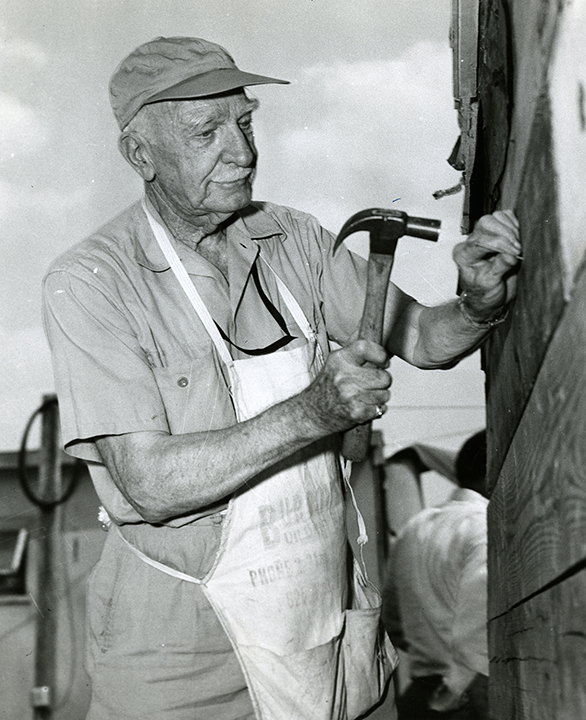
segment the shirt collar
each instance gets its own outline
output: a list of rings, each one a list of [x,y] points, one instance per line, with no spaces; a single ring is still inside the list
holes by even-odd
[[[286,233],[276,220],[262,208],[262,204],[253,202],[238,213],[239,217],[232,227],[241,231],[248,235],[251,239],[258,240],[267,239],[271,237],[279,236],[281,240],[286,240]]]
[[[283,241],[286,237],[285,232],[275,219],[265,212],[259,204],[252,203],[238,213],[238,218],[228,227],[228,238],[236,240],[244,247],[252,250],[257,241],[277,236]],[[134,237],[134,255],[138,264],[154,272],[162,272],[169,269],[169,265],[155,238],[141,203],[137,203],[134,207],[138,225],[138,230]],[[151,203],[146,199],[149,210],[160,223],[164,224]],[[174,243],[177,251],[182,260],[186,260],[181,251],[181,243]],[[192,273],[196,270],[188,260],[189,267],[187,271]],[[191,260],[196,253],[191,253]],[[171,234],[171,241],[175,240]]]

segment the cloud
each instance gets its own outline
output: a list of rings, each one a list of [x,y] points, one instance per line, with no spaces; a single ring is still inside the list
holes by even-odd
[[[456,280],[450,240],[460,241],[461,196],[451,196],[439,202],[432,197],[434,191],[456,185],[460,176],[446,161],[459,133],[451,86],[451,53],[447,42],[420,41],[411,46],[396,59],[351,62],[343,61],[315,64],[299,74],[297,83],[283,93],[272,93],[259,112],[258,136],[260,159],[256,196],[296,207],[316,215],[324,226],[336,232],[352,213],[370,207],[393,207],[411,214],[442,219],[441,243],[435,244],[411,239],[400,244],[393,277],[399,285],[425,303],[434,304],[453,296]],[[350,245],[355,249],[365,238],[352,237]]]
[[[24,105],[18,98],[4,94],[0,94],[0,156],[4,158],[13,158],[18,155],[35,153],[45,144],[47,136],[47,130],[42,113]]]
[[[384,102],[392,102],[392,98],[397,94],[419,98],[421,86],[426,87],[427,91],[437,95],[446,84],[446,71],[449,80],[450,50],[446,43],[438,43],[430,41],[421,41],[409,47],[400,57],[378,60],[355,62],[339,61],[329,64],[319,64],[307,68],[304,73],[305,81],[317,81],[322,83],[325,94],[324,99],[329,104],[341,95],[339,91],[350,86],[358,92],[362,103],[366,97],[379,98]]]
[[[445,150],[449,152],[451,141],[449,126],[434,122],[438,111],[451,110],[453,104],[449,80],[450,66],[450,50],[443,45],[426,42],[413,46],[397,60],[351,63],[339,62],[330,66],[319,66],[308,69],[304,82],[312,87],[311,100],[316,115],[314,123],[303,132],[297,131],[287,138],[291,154],[298,155],[310,151],[319,153],[333,164],[385,175],[416,165],[420,167],[419,178],[425,171],[425,158],[429,156],[429,147],[437,148],[447,143]]]
[[[311,66],[302,73],[286,100],[280,98],[279,117],[273,109],[269,111],[262,133],[275,135],[266,125],[271,122],[281,128],[276,137],[278,160],[287,179],[288,188],[292,185],[304,206],[315,207],[315,197],[328,198],[328,207],[320,206],[320,212],[326,211],[327,218],[334,216],[336,203],[346,207],[349,200],[361,204],[369,198],[375,205],[402,197],[419,204],[423,195],[433,205],[432,193],[437,189],[455,184],[459,175],[445,162],[458,135],[457,118],[453,106],[451,82],[451,54],[447,43],[426,42],[416,43],[397,59],[351,62],[339,61]],[[261,168],[265,160],[261,144]],[[277,166],[270,172],[277,178]]]
[[[0,28],[0,79],[3,91],[0,95],[0,156],[5,160],[24,153],[30,154],[42,147],[46,140],[47,130],[43,112],[22,101],[21,96],[35,96],[41,74],[48,63],[48,57],[44,49],[36,43],[11,36],[5,28]]]
[[[71,190],[52,188],[37,189],[30,186],[0,180],[0,223],[3,229],[3,247],[4,261],[0,269],[0,307],[4,320],[4,331],[13,330],[38,322],[40,313],[40,295],[41,279],[50,261],[72,243],[72,223],[76,228],[87,214],[90,192],[87,186]],[[2,345],[2,361],[5,368],[5,348]]]
[[[31,66],[37,68],[41,68],[45,66],[47,62],[47,56],[44,50],[38,45],[29,41],[17,38],[8,38],[5,31],[0,30],[0,62],[5,69],[7,63],[26,63]]]
[[[23,221],[27,216],[34,217],[41,215],[45,222],[50,218],[53,223],[63,219],[66,212],[88,205],[91,192],[88,186],[69,190],[61,190],[53,188],[38,189],[33,186],[8,182],[0,178],[0,219],[5,219],[10,216],[17,217],[24,212]]]

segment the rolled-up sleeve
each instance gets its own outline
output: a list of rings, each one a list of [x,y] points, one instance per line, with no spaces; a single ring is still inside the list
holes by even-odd
[[[100,288],[68,272],[60,270],[51,272],[45,277],[43,288],[43,323],[52,352],[55,383],[59,398],[63,443],[69,453],[84,460],[99,461],[99,456],[92,440],[96,436],[127,433],[137,431],[167,431],[168,427],[163,403],[147,357],[140,346],[126,316]]]

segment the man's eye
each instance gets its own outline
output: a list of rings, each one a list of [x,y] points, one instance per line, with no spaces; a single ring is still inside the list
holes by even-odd
[[[191,128],[191,137],[198,139],[210,139],[215,133],[218,127],[214,124],[205,124],[199,127],[195,126]]]
[[[246,117],[248,118],[241,119],[239,122],[239,127],[244,131],[251,131],[252,129],[253,122],[252,121],[252,117]]]

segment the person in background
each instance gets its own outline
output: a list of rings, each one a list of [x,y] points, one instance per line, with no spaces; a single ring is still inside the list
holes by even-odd
[[[339,433],[383,415],[390,397],[389,353],[422,368],[450,367],[478,346],[504,315],[515,292],[511,282],[521,249],[517,220],[510,210],[480,218],[473,233],[454,249],[463,295],[436,307],[423,307],[393,284],[389,285],[384,346],[355,339],[365,298],[366,262],[342,247],[333,254],[335,238],[307,213],[251,198],[258,157],[251,120],[259,103],[244,88],[281,80],[242,71],[223,47],[196,37],[157,38],[137,48],[116,69],[110,83],[110,101],[120,130],[119,149],[144,183],[144,197],[54,262],[44,281],[44,321],[52,352],[65,449],[88,462],[93,482],[111,524],[101,557],[88,585],[88,670],[93,684],[88,720],[169,720],[270,718],[274,720],[324,720],[359,717],[382,699],[395,658],[380,629],[380,598],[368,594],[358,575],[348,577],[344,482],[338,457]],[[375,612],[348,607],[348,598],[360,599]]]
[[[486,433],[482,431],[467,439],[456,459],[456,476],[459,487],[442,506],[425,508],[412,517],[399,533],[392,546],[383,598],[383,618],[392,642],[408,654],[411,682],[397,700],[398,720],[484,720],[488,719],[487,698],[488,668],[487,630],[487,542]]]

